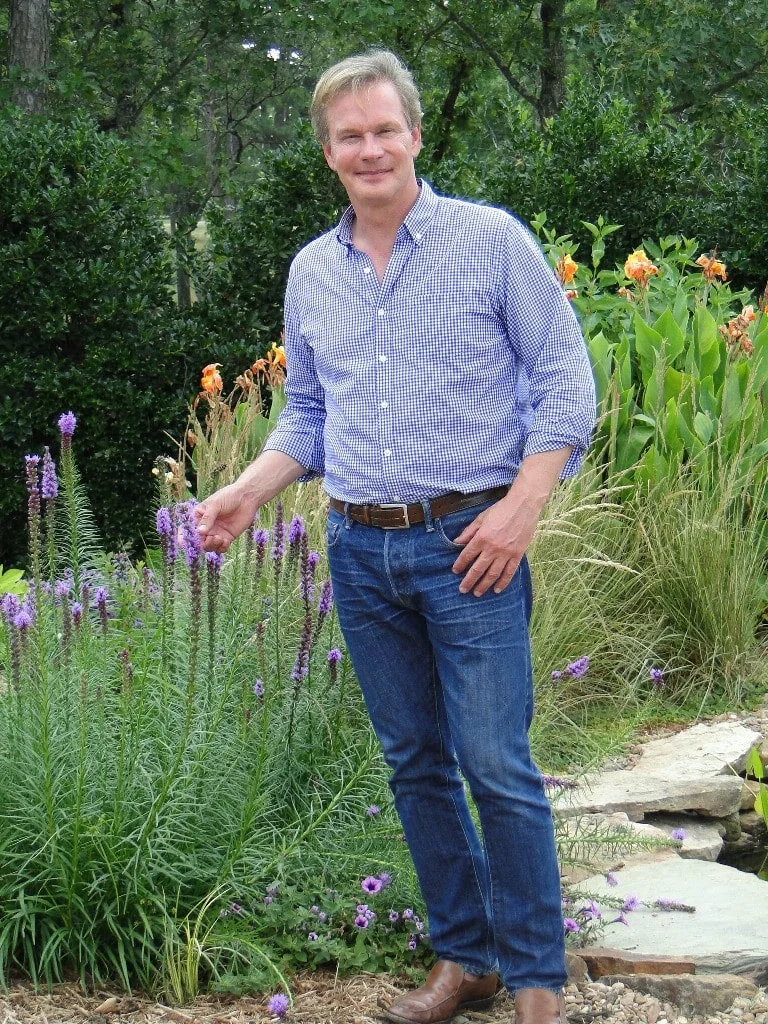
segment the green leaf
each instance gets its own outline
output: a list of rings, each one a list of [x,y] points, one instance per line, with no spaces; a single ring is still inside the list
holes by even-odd
[[[694,346],[694,356],[699,378],[712,377],[719,366],[720,358],[719,339],[716,322],[705,306],[698,306],[694,314],[693,328]]]
[[[750,752],[747,758],[745,767],[748,774],[752,776],[760,782],[765,776],[765,769],[757,747],[753,747]]]
[[[643,378],[650,376],[654,365],[662,348],[662,336],[645,322],[637,312],[634,319],[635,339],[636,350],[643,364]]]
[[[676,321],[671,310],[667,308],[655,322],[654,328],[664,341],[664,350],[666,361],[671,365],[684,350],[685,346],[685,334]]]

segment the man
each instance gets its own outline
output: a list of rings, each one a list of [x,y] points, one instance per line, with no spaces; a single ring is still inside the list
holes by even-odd
[[[533,699],[528,633],[532,591],[525,553],[543,506],[559,477],[577,470],[594,422],[594,385],[581,333],[562,290],[526,230],[504,211],[438,196],[415,175],[414,160],[421,147],[419,98],[410,75],[393,54],[377,51],[349,58],[325,72],[316,88],[310,112],[328,164],[341,180],[352,204],[336,228],[306,246],[293,261],[286,296],[287,405],[263,453],[235,482],[197,507],[205,549],[224,550],[253,520],[257,508],[305,475],[324,474],[329,499],[328,554],[340,624],[392,777],[390,783],[428,909],[431,941],[439,959],[425,985],[397,1000],[383,1015],[400,1024],[449,1022],[461,1009],[489,1006],[501,980],[515,996],[517,1024],[558,1024],[565,1021],[563,926],[551,811],[527,746]],[[462,774],[476,803],[482,830],[481,844],[467,805]]]

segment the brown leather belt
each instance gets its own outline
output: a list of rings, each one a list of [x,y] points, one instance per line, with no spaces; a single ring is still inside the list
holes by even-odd
[[[422,503],[349,504],[332,497],[329,505],[342,514],[348,514],[351,519],[359,524],[387,529],[405,528],[425,522],[424,509]],[[428,500],[431,517],[436,518],[464,509],[503,498],[509,490],[508,485],[470,494],[453,492]]]

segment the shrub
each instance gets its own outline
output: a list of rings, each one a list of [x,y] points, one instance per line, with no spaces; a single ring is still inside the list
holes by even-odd
[[[22,487],[18,482],[24,453],[43,444],[61,408],[72,408],[85,429],[82,456],[83,478],[98,507],[98,527],[109,545],[137,543],[147,519],[152,494],[151,462],[163,444],[163,431],[183,423],[187,397],[195,388],[186,358],[193,341],[176,326],[166,240],[134,165],[130,147],[113,136],[100,134],[90,121],[80,117],[65,125],[30,119],[12,111],[0,117],[0,354],[5,378],[0,402],[0,471],[7,483],[0,498],[0,511],[5,523],[0,561],[19,561],[22,550]]]

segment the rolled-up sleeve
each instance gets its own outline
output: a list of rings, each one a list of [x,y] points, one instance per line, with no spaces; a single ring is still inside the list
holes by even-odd
[[[292,267],[287,287],[285,302],[285,342],[287,373],[285,385],[286,405],[265,445],[265,450],[278,450],[290,456],[308,471],[299,480],[305,481],[325,473],[324,431],[326,414],[324,393],[316,374],[312,349],[302,337],[301,328],[300,303],[295,273]]]
[[[505,254],[503,271],[505,279],[505,312],[510,340],[518,354],[526,377],[529,410],[523,456],[570,447],[574,448],[561,474],[563,478],[574,474],[579,468],[589,445],[596,418],[596,393],[590,362],[580,325],[561,286],[535,241],[523,226],[512,219]]]

